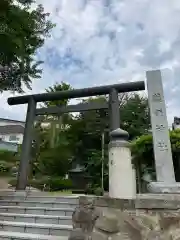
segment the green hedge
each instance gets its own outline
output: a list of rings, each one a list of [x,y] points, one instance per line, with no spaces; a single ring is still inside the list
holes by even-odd
[[[59,177],[54,177],[52,178],[43,178],[39,179],[29,180],[27,185],[38,189],[40,190],[49,191],[56,191],[67,190],[71,190],[72,188],[72,184],[71,180],[67,179],[57,178]],[[13,179],[9,181],[9,184],[14,187],[16,186],[17,182],[17,180],[15,179]]]

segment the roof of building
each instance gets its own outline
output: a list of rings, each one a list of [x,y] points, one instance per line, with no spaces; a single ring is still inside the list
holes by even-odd
[[[15,134],[19,133],[23,134],[24,132],[24,127],[20,125],[7,125],[5,126],[0,126],[0,134],[6,135],[7,134]]]
[[[180,124],[180,117],[174,117],[174,124]]]
[[[4,118],[0,118],[0,121],[4,121],[15,122],[20,123],[24,123],[26,122],[22,121],[12,119]]]

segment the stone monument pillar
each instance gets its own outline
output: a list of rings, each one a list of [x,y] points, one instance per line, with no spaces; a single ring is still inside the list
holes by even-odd
[[[136,195],[136,183],[135,172],[132,166],[131,159],[131,152],[130,150],[128,141],[127,141],[129,136],[127,132],[119,128],[110,133],[109,154],[109,196],[112,198],[133,199]]]
[[[155,161],[156,170],[157,182],[151,182],[148,188],[149,188],[150,192],[162,193],[165,192],[171,192],[171,193],[180,191],[180,184],[175,181],[174,167],[173,164],[171,146],[169,135],[168,124],[166,112],[165,100],[164,97],[162,79],[160,70],[156,70],[154,71],[149,71],[146,73],[147,79],[148,98],[151,116],[151,122],[153,138],[154,155]]]

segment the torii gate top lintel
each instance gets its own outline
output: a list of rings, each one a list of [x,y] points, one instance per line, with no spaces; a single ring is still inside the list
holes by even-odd
[[[137,82],[131,82],[118,84],[101,86],[88,88],[77,89],[62,91],[49,93],[45,93],[30,95],[21,96],[13,97],[8,98],[8,104],[11,105],[25,104],[29,102],[29,100],[33,98],[34,102],[40,102],[57,100],[68,99],[86,97],[101,95],[109,94],[112,89],[116,89],[117,92],[122,92],[120,93],[127,92],[145,90],[145,86],[144,81],[139,81]]]

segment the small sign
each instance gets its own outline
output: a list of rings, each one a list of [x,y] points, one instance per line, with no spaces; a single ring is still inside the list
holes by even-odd
[[[161,94],[159,93],[154,93],[152,97],[152,100],[155,102],[161,102],[162,100]]]
[[[163,109],[162,108],[158,108],[154,110],[156,111],[154,112],[156,116],[164,116]]]
[[[162,124],[157,124],[156,126],[156,130],[161,131],[163,131],[165,128],[166,127]]]

